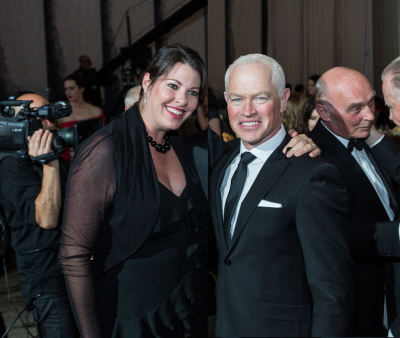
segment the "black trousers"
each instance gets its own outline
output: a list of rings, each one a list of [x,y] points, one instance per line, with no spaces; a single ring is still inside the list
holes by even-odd
[[[38,334],[38,337],[43,338],[53,338],[79,337],[79,333],[75,321],[70,305],[67,293],[61,294],[44,294],[36,298],[33,302],[34,308],[33,313]]]

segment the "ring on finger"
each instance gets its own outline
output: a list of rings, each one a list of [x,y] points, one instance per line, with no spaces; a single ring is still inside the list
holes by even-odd
[[[312,143],[311,144],[313,148],[314,151],[316,149],[316,145]]]

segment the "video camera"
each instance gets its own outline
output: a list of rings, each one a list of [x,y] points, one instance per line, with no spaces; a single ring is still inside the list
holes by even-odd
[[[0,101],[0,153],[15,153],[22,158],[27,158],[28,148],[28,142],[27,137],[32,135],[37,130],[43,128],[41,120],[54,120],[69,116],[73,112],[71,107],[68,102],[60,101],[36,108],[31,108],[30,104],[34,101],[30,100],[9,100],[5,101]],[[77,122],[73,127],[56,130],[52,130],[53,136],[52,148],[56,157],[64,152],[64,147],[72,147],[77,148],[79,144],[90,136],[102,127],[102,123],[101,119],[91,119]],[[14,107],[22,107],[18,115],[14,117],[15,111]]]

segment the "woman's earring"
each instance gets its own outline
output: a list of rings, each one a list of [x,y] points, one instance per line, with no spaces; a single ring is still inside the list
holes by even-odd
[[[146,91],[144,91],[144,104],[146,104]]]

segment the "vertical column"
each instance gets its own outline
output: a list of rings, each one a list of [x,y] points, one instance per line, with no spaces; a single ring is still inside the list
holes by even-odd
[[[112,57],[111,53],[112,43],[111,45],[112,38],[109,33],[112,32],[110,19],[109,14],[109,0],[100,0],[101,29],[102,47],[103,65],[110,61]],[[108,85],[104,85],[104,114],[107,119],[112,111],[114,103],[114,92],[112,86]],[[103,83],[106,79],[100,79]]]
[[[155,26],[158,24],[162,21],[161,4],[161,0],[154,0],[154,20]],[[163,43],[162,38],[158,39],[157,39],[155,43],[156,50],[158,50],[163,47]]]
[[[207,31],[212,33],[208,35],[207,43],[208,45],[207,51],[209,87],[213,89],[217,98],[223,100],[224,84],[224,75],[226,68],[226,46],[225,29],[226,25],[225,20],[225,0],[208,0],[208,12],[207,21],[208,27]]]
[[[47,77],[47,84],[49,99],[51,101],[61,100],[63,97],[62,70],[63,60],[61,47],[58,40],[58,32],[54,22],[54,5],[52,0],[43,0],[45,37],[46,55]]]
[[[265,0],[261,2],[262,9],[261,16],[261,25],[262,33],[261,31],[262,41],[262,53],[266,55],[268,55],[268,6],[268,1]]]

